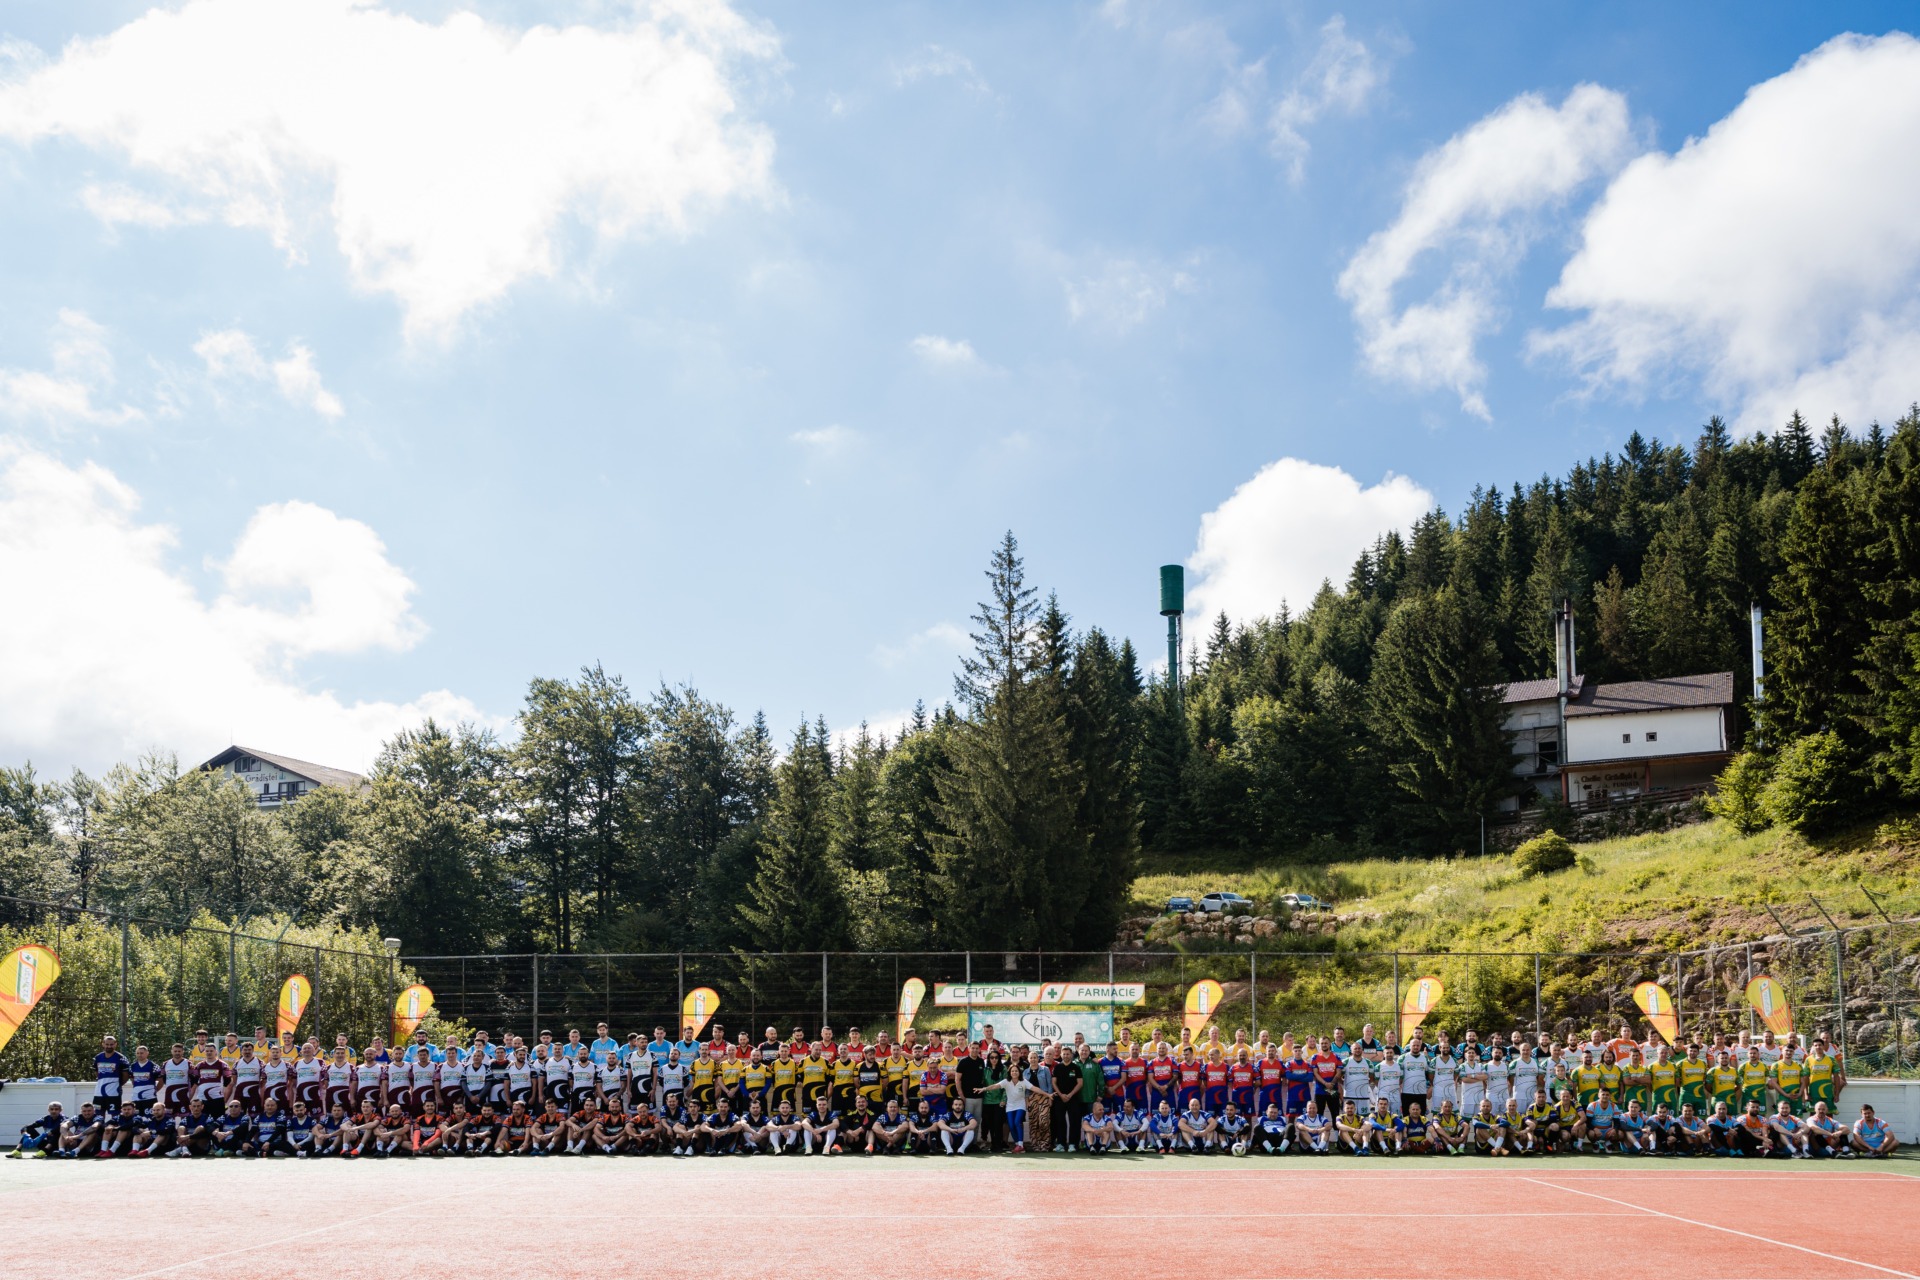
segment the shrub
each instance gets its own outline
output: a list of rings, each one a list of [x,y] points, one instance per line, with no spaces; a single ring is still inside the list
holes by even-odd
[[[1804,834],[1821,834],[1839,825],[1853,808],[1856,790],[1852,756],[1836,732],[1829,731],[1796,738],[1782,750],[1761,798],[1762,809],[1773,822]]]
[[[1769,781],[1769,771],[1766,761],[1754,751],[1743,751],[1734,757],[1716,780],[1715,790],[1705,801],[1708,812],[1725,820],[1741,835],[1751,835],[1771,824],[1762,801]]]
[[[1551,828],[1518,846],[1513,856],[1515,870],[1524,876],[1540,875],[1574,866],[1578,858],[1572,844]]]

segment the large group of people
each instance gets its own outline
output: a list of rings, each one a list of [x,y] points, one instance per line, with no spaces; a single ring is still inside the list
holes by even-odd
[[[70,1117],[57,1105],[22,1131],[16,1155],[85,1159],[488,1157],[576,1155],[807,1155],[1032,1152],[1539,1156],[1563,1152],[1815,1159],[1887,1156],[1898,1142],[1868,1106],[1850,1126],[1836,1117],[1845,1061],[1824,1036],[1722,1035],[1675,1050],[1628,1027],[1557,1041],[1543,1034],[1377,1037],[1369,1024],[1356,1039],[1219,1032],[1122,1035],[1115,1043],[1003,1044],[988,1025],[976,1042],[948,1032],[836,1036],[831,1028],[728,1038],[723,1026],[613,1038],[604,1022],[595,1033],[449,1037],[438,1047],[421,1031],[399,1046],[269,1036],[197,1033],[158,1059],[143,1044],[127,1057],[110,1035],[95,1058],[95,1096]]]

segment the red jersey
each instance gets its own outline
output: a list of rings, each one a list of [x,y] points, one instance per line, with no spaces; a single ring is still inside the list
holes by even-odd
[[[1165,1057],[1157,1057],[1148,1065],[1153,1083],[1163,1086],[1170,1084],[1176,1075],[1176,1065],[1173,1059]]]
[[[1315,1075],[1323,1084],[1330,1086],[1338,1079],[1342,1063],[1341,1057],[1330,1052],[1322,1052],[1314,1054],[1309,1061]]]
[[[1206,1084],[1209,1088],[1215,1088],[1224,1087],[1228,1082],[1229,1068],[1226,1063],[1210,1063],[1204,1066],[1204,1077]]]
[[[1283,1081],[1285,1074],[1285,1063],[1279,1059],[1262,1058],[1258,1064],[1260,1083],[1264,1086],[1278,1085]]]
[[[1145,1081],[1147,1073],[1147,1063],[1145,1059],[1136,1056],[1126,1059],[1123,1063],[1123,1080],[1130,1085],[1139,1084]]]
[[[1194,1088],[1200,1085],[1203,1073],[1203,1066],[1199,1062],[1183,1062],[1178,1063],[1178,1076],[1180,1084],[1183,1088]]]

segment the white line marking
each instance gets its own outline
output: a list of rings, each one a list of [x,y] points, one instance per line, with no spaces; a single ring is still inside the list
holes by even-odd
[[[1567,1187],[1528,1176],[1525,1180],[1545,1187],[1592,1198],[1638,1210],[1644,1213],[1773,1245],[1911,1280],[1920,1280],[1911,1273],[1826,1252],[1809,1247],[1716,1224],[1692,1219],[1571,1187]]]
[[[337,1221],[272,1239],[214,1253],[136,1274],[124,1280],[145,1280],[211,1261],[272,1247],[310,1236],[320,1234],[394,1213],[457,1197],[461,1192],[446,1195],[424,1198],[352,1218]]]

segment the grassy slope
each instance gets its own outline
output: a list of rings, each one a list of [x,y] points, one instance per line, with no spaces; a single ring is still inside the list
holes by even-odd
[[[1279,893],[1305,890],[1333,900],[1337,912],[1365,917],[1338,930],[1340,950],[1597,950],[1636,947],[1670,950],[1778,934],[1768,903],[1794,928],[1825,927],[1808,894],[1813,893],[1841,924],[1868,923],[1879,918],[1860,884],[1873,890],[1896,918],[1920,913],[1920,833],[1906,824],[1856,831],[1818,845],[1779,830],[1742,837],[1718,820],[1669,831],[1582,844],[1579,867],[1528,880],[1513,873],[1509,855],[1431,860],[1368,858],[1343,861],[1258,860],[1242,855],[1148,855],[1132,890],[1135,914],[1151,914],[1172,894],[1235,890],[1257,899],[1263,911]]]

